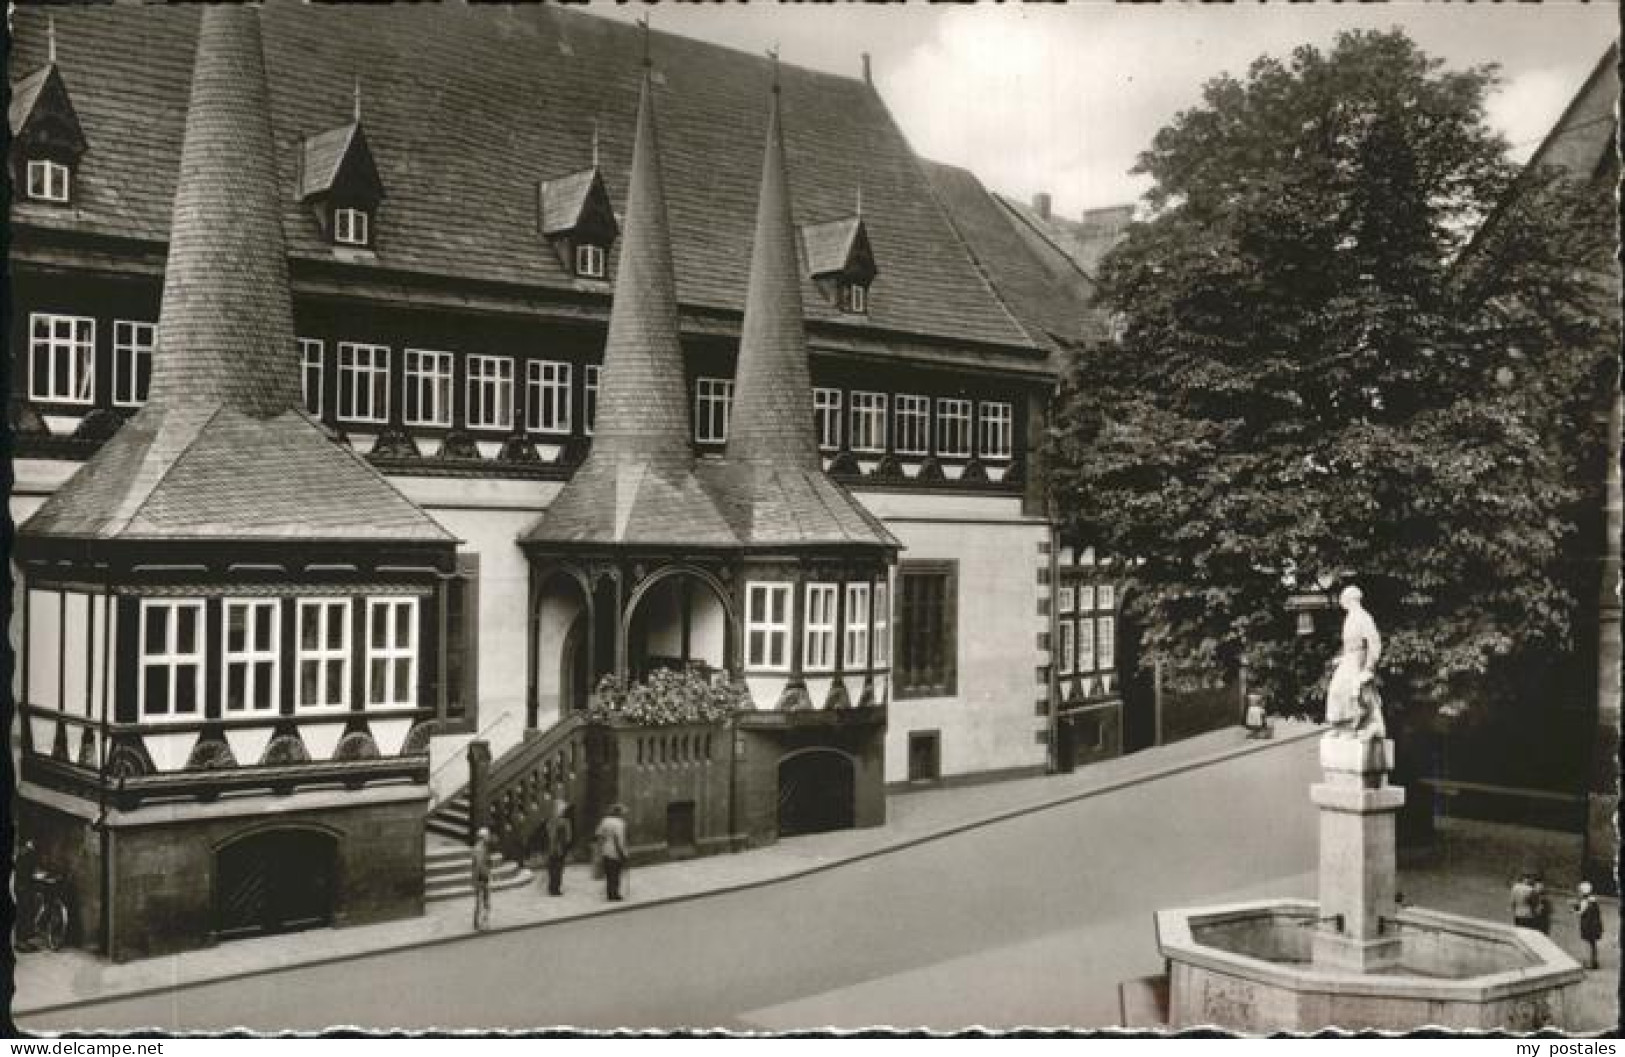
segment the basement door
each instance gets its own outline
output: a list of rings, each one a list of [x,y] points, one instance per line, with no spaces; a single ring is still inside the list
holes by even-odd
[[[216,932],[221,939],[228,939],[325,926],[332,922],[337,858],[337,840],[327,833],[303,829],[273,829],[244,837],[221,848],[216,855]]]
[[[851,828],[855,820],[855,770],[852,761],[844,754],[831,750],[813,750],[785,758],[779,765],[778,831],[781,837]]]

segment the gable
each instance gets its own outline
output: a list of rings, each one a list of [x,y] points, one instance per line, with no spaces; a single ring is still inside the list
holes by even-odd
[[[307,201],[320,197],[342,198],[375,205],[384,198],[384,189],[380,174],[361,124],[353,123],[310,137],[304,141],[301,165],[300,200]]]
[[[8,111],[9,127],[16,147],[45,151],[74,161],[87,150],[88,144],[59,69],[54,65],[49,65],[19,81],[13,88],[13,97]]]

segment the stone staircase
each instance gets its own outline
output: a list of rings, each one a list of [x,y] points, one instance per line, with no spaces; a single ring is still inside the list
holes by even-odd
[[[429,832],[460,843],[466,848],[471,843],[470,806],[466,788],[438,806],[428,817],[426,825]]]
[[[437,833],[429,837],[425,851],[425,901],[430,902],[461,898],[473,898],[469,845],[461,840],[446,840]],[[492,869],[492,892],[524,886],[533,880],[532,872],[519,863],[508,859],[494,849],[490,853]]]

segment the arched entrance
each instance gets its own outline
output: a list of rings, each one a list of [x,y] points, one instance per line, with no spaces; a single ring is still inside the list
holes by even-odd
[[[549,727],[577,709],[585,708],[594,682],[591,672],[590,606],[586,588],[576,574],[563,567],[557,567],[543,575],[537,585],[533,617],[534,652],[533,705],[527,724],[532,727]]]
[[[1141,664],[1142,654],[1143,626],[1130,612],[1126,594],[1120,606],[1117,627],[1116,655],[1120,695],[1122,702],[1122,752],[1126,754],[1154,746],[1157,736],[1155,675]]]
[[[725,592],[713,577],[701,570],[684,566],[672,566],[652,574],[630,597],[625,621],[626,666],[629,677],[640,680],[654,670],[699,667],[717,672],[728,671],[733,639],[732,612]]]
[[[792,754],[781,759],[778,768],[778,832],[781,837],[850,828],[855,824],[855,767],[851,757],[833,749],[813,749]]]
[[[217,850],[215,858],[216,932],[222,939],[291,931],[329,925],[332,921],[336,889],[337,837],[326,831],[301,828],[280,828],[260,831],[232,841]]]

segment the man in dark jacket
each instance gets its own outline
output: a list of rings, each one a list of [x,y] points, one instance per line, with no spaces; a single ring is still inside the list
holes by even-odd
[[[564,869],[574,840],[573,826],[568,815],[568,804],[561,799],[554,802],[552,817],[545,823],[545,833],[547,845],[546,862],[549,895],[558,896],[562,894],[562,884]]]

